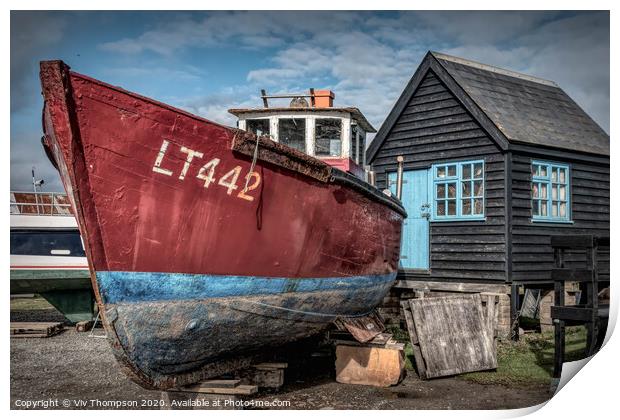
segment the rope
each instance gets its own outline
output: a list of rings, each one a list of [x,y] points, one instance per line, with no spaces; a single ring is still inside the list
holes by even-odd
[[[330,314],[299,310],[295,309],[277,306],[241,298],[237,300],[254,304],[260,306],[268,307],[269,308],[282,310],[282,311],[314,316],[320,317],[333,318],[337,317],[346,318],[355,318],[368,315],[373,312],[374,308],[371,310],[364,313],[352,315],[338,314]]]
[[[251,175],[254,171],[257,160],[258,154],[259,141],[259,137],[257,134],[256,139],[256,143],[252,162],[249,173],[246,177],[245,187],[244,188],[243,193],[246,193],[248,188],[249,181],[251,177]]]

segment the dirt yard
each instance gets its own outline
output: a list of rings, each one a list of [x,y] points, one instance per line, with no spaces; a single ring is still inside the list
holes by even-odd
[[[62,333],[51,338],[11,338],[11,409],[31,408],[34,403],[38,408],[107,409],[118,408],[157,409],[162,396],[161,392],[145,390],[132,382],[121,372],[112,354],[106,339],[90,337],[88,333],[77,333],[71,326]],[[273,408],[300,409],[500,409],[525,407],[539,404],[550,398],[549,386],[544,384],[523,384],[510,387],[498,384],[484,384],[460,378],[451,378],[422,381],[418,379],[414,371],[409,371],[404,381],[397,386],[386,388],[339,384],[335,382],[333,358],[308,356],[291,362],[286,372],[284,387],[277,392],[263,391],[252,398],[257,403],[247,408],[265,408],[266,403]],[[57,320],[57,315],[48,310],[11,312],[11,320],[30,321]],[[103,330],[97,328],[94,334],[103,335]]]

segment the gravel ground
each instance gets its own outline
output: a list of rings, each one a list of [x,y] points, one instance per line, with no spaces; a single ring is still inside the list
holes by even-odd
[[[19,409],[40,400],[40,408],[72,408],[124,408],[131,407],[152,409],[162,397],[161,392],[144,390],[126,377],[121,371],[112,354],[106,339],[90,337],[88,333],[77,333],[71,326],[62,333],[51,338],[11,338],[11,408]],[[290,361],[286,374],[285,386],[278,392],[263,391],[254,397],[255,409],[260,403],[289,402],[288,409],[497,409],[526,407],[542,403],[551,397],[548,387],[536,386],[511,388],[500,385],[482,385],[455,378],[420,381],[412,371],[399,386],[387,388],[339,384],[334,381],[333,360],[328,357],[308,357],[303,359]],[[54,321],[38,310],[28,314],[11,314],[11,320],[32,321]],[[104,330],[96,329],[95,334],[102,335]],[[78,400],[84,402],[85,406],[79,407]],[[126,407],[113,407],[124,403]]]

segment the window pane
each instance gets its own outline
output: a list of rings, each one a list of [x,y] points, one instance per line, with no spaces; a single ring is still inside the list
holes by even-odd
[[[444,216],[445,214],[445,201],[442,200],[437,202],[437,215],[440,216]]]
[[[252,119],[246,121],[246,127],[247,131],[251,132],[259,136],[270,135],[270,123],[269,119]]]
[[[531,167],[531,173],[533,177],[538,175],[539,173],[538,168],[539,170],[539,166],[537,165],[532,164]]]
[[[538,198],[539,196],[539,184],[535,183],[533,183],[532,186],[532,197],[534,198]]]
[[[564,186],[560,186],[559,189],[559,196],[560,200],[566,200],[566,187]]]
[[[566,183],[566,172],[564,168],[561,168],[559,171],[559,182],[564,183]]]
[[[559,211],[560,217],[566,217],[566,203],[560,203],[560,213]]]
[[[444,198],[446,189],[445,184],[437,184],[436,189],[437,190],[436,194],[436,198]]]
[[[547,177],[547,166],[545,165],[540,165],[539,167],[540,171],[539,172],[539,176],[543,177]]]
[[[537,215],[536,216],[540,215],[540,204],[538,200],[533,200],[532,205],[532,206],[533,215]]]
[[[440,178],[444,178],[446,175],[446,168],[443,166],[439,166],[441,167],[437,167],[437,177]]]
[[[449,166],[448,167],[448,176],[451,177],[457,176],[456,175],[456,165],[451,165]]]
[[[296,118],[294,119],[280,119],[278,125],[278,130],[279,142],[283,144],[301,151],[305,153],[306,152],[305,143],[305,131],[306,123],[305,119]]]
[[[550,197],[554,200],[557,200],[558,198],[558,189],[557,185],[552,185],[552,197]]]
[[[547,209],[547,205],[548,201],[546,200],[541,200],[540,205],[540,215],[543,216],[547,216],[548,212]]]
[[[471,181],[464,181],[466,182],[462,182],[462,197],[471,197]]]
[[[553,203],[552,201],[552,207],[551,205],[552,213],[552,217],[557,217],[558,215],[558,203],[554,201]]]
[[[469,164],[465,165],[464,165],[462,169],[463,173],[462,179],[470,179],[471,177],[471,165]]]
[[[557,168],[552,168],[552,173],[551,178],[552,182],[557,182],[558,178]]]
[[[483,167],[482,163],[476,163],[474,166],[474,178],[482,178],[483,176]]]
[[[357,163],[362,164],[364,163],[364,156],[366,149],[365,134],[361,131],[357,133],[359,138],[358,141],[358,159]]]
[[[447,184],[448,190],[448,198],[456,198],[456,183],[452,182],[454,183],[449,183]]]
[[[478,214],[483,214],[483,199],[474,199],[474,214],[480,215]]]
[[[474,181],[474,192],[475,196],[479,196],[477,197],[483,196],[484,192],[483,187],[483,182],[481,181]]]
[[[85,257],[85,252],[83,248],[80,236],[79,231],[12,231],[10,234],[10,253],[14,255],[32,255],[47,256],[52,255],[75,256]]]
[[[456,201],[454,200],[449,200],[448,203],[448,215],[456,215]]]
[[[465,215],[470,215],[471,213],[471,200],[469,199],[466,199],[462,200],[462,214]]]
[[[351,132],[351,136],[349,144],[349,156],[353,159],[355,160],[355,156],[357,155],[356,146],[356,130],[352,128],[350,131]]]
[[[315,128],[315,156],[341,156],[341,119],[316,119]],[[359,163],[357,146],[356,149],[355,147],[356,153],[352,158]],[[352,135],[352,141],[355,139]]]

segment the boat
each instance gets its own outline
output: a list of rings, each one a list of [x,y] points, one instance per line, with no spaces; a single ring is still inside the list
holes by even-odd
[[[89,269],[77,222],[71,211],[71,207],[67,195],[60,193],[51,193],[11,191],[10,196],[10,291],[12,295],[38,293],[72,322],[76,322],[92,320],[94,313],[94,298],[91,287]]]
[[[399,200],[387,195],[363,180],[293,148],[243,130],[227,127],[75,72],[61,61],[41,61],[40,74],[44,102],[42,143],[60,175],[75,212],[84,244],[99,312],[114,353],[124,371],[142,387],[162,390],[193,383],[234,370],[257,354],[324,331],[335,320],[367,316],[393,285],[398,267],[401,231],[405,212]]]

